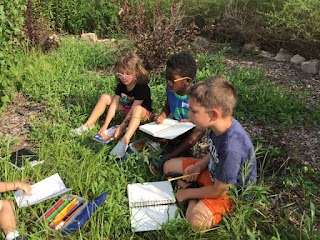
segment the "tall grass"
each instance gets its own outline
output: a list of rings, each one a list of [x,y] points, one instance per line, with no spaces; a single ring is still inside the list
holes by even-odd
[[[91,200],[107,190],[109,197],[82,229],[71,235],[67,239],[240,239],[279,239],[283,236],[290,240],[290,233],[285,233],[284,229],[289,226],[299,239],[315,239],[319,234],[315,229],[319,200],[319,176],[310,169],[281,168],[278,172],[269,172],[273,156],[281,157],[281,151],[266,145],[258,139],[254,142],[258,146],[259,180],[257,186],[252,186],[242,195],[233,194],[236,208],[234,212],[224,218],[223,222],[206,233],[194,233],[183,218],[164,225],[163,230],[136,234],[131,231],[129,217],[128,200],[126,194],[127,183],[164,180],[164,176],[151,174],[148,168],[149,158],[132,155],[128,155],[124,165],[108,155],[115,142],[104,146],[92,140],[92,136],[97,132],[98,125],[86,135],[74,138],[69,135],[69,131],[83,122],[90,113],[100,94],[104,92],[113,93],[115,82],[112,74],[99,75],[94,72],[101,69],[110,71],[119,51],[67,38],[60,49],[47,55],[36,52],[18,56],[20,65],[20,76],[23,81],[21,91],[35,101],[44,101],[47,107],[41,119],[34,119],[29,137],[41,159],[45,160],[44,164],[27,168],[20,172],[13,169],[6,161],[9,157],[10,149],[15,140],[1,137],[0,152],[4,157],[0,164],[2,175],[2,181],[12,181],[18,179],[27,179],[32,183],[58,172],[68,187],[72,188],[71,193]],[[225,75],[234,83],[239,93],[239,103],[235,113],[242,123],[251,118],[272,126],[279,119],[278,128],[286,128],[294,124],[301,124],[304,114],[310,110],[303,104],[297,105],[297,100],[284,90],[268,83],[264,76],[263,72],[244,69],[227,70],[223,62],[224,52],[214,54],[197,56],[199,70],[197,82],[211,75]],[[62,239],[61,234],[52,232],[44,223],[35,221],[59,198],[54,198],[30,207],[16,210],[19,230],[31,239]],[[161,109],[165,100],[165,83],[163,75],[151,75],[152,98],[156,112]],[[298,189],[306,197],[304,203],[291,202],[286,205],[274,200],[284,194],[292,198],[291,191]],[[137,131],[132,140],[143,138],[143,133]],[[256,195],[254,199],[249,201],[245,197],[248,193]],[[13,200],[12,193],[6,193],[1,197]],[[280,119],[274,116],[282,112],[287,116]],[[275,191],[274,182],[279,183],[279,191]],[[293,215],[301,221],[292,222]]]

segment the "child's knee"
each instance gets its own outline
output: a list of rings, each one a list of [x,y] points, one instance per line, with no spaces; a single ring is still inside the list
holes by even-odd
[[[2,200],[2,208],[0,208],[7,212],[8,211],[10,211],[10,208],[13,212],[14,210],[14,206],[12,202],[8,200]]]
[[[164,162],[163,167],[163,171],[166,175],[167,174],[171,171],[169,171],[170,169],[170,165],[169,161],[165,161],[167,162]]]
[[[210,229],[214,224],[213,217],[206,214],[203,214],[199,212],[193,211],[191,213],[186,216],[187,221],[191,224],[191,226],[194,231],[202,231]]]

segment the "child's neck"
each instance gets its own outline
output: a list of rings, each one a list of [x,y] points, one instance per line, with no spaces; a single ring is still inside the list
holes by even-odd
[[[213,125],[209,126],[210,129],[214,132],[216,136],[219,136],[226,132],[231,126],[232,124],[232,117],[230,116],[227,117],[218,119],[214,121]]]
[[[129,91],[129,92],[133,90],[136,84],[136,82],[133,82],[127,85],[126,86],[127,91]]]

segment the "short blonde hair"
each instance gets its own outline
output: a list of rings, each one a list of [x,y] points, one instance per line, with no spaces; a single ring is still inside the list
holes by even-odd
[[[148,74],[147,70],[143,67],[143,62],[140,57],[136,54],[131,52],[127,53],[125,53],[119,56],[119,57],[114,67],[114,72],[116,73],[121,69],[125,69],[126,71],[134,73],[136,78],[137,83],[142,83],[147,84],[149,81]],[[120,80],[116,75],[116,79],[118,83]]]
[[[232,115],[237,102],[237,96],[236,91],[234,87],[231,82],[224,77],[220,76],[212,76],[197,83],[190,88],[188,92],[189,97],[192,98],[203,107],[208,110],[215,108],[221,109],[222,113],[222,117],[224,117]]]

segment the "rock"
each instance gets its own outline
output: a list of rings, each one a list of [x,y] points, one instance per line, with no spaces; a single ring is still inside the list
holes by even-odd
[[[203,48],[208,47],[211,43],[211,41],[210,40],[206,38],[201,36],[198,36],[194,39],[193,44],[194,46],[198,48]]]
[[[98,39],[96,34],[94,33],[84,33],[82,34],[81,35],[81,39],[82,39],[93,42],[97,42]]]
[[[291,53],[287,51],[282,48],[281,48],[277,54],[274,58],[274,60],[281,61],[287,61],[289,62],[294,55],[294,54]]]
[[[269,58],[267,59],[272,59],[275,55],[276,54],[267,51],[261,50],[259,54],[258,55],[262,57]]]
[[[320,64],[319,60],[315,59],[312,60],[301,62],[301,67],[302,71],[307,73],[314,74],[318,74],[320,70]]]
[[[261,49],[260,48],[257,44],[253,43],[245,43],[242,49],[243,52],[247,53],[251,53],[256,54],[260,53]]]
[[[298,54],[297,54],[293,56],[290,61],[293,63],[298,64],[306,60],[306,59]]]
[[[43,53],[44,51],[45,53],[50,51],[54,49],[57,49],[61,44],[61,40],[59,36],[55,34],[53,34],[47,38],[44,42],[42,46]]]

